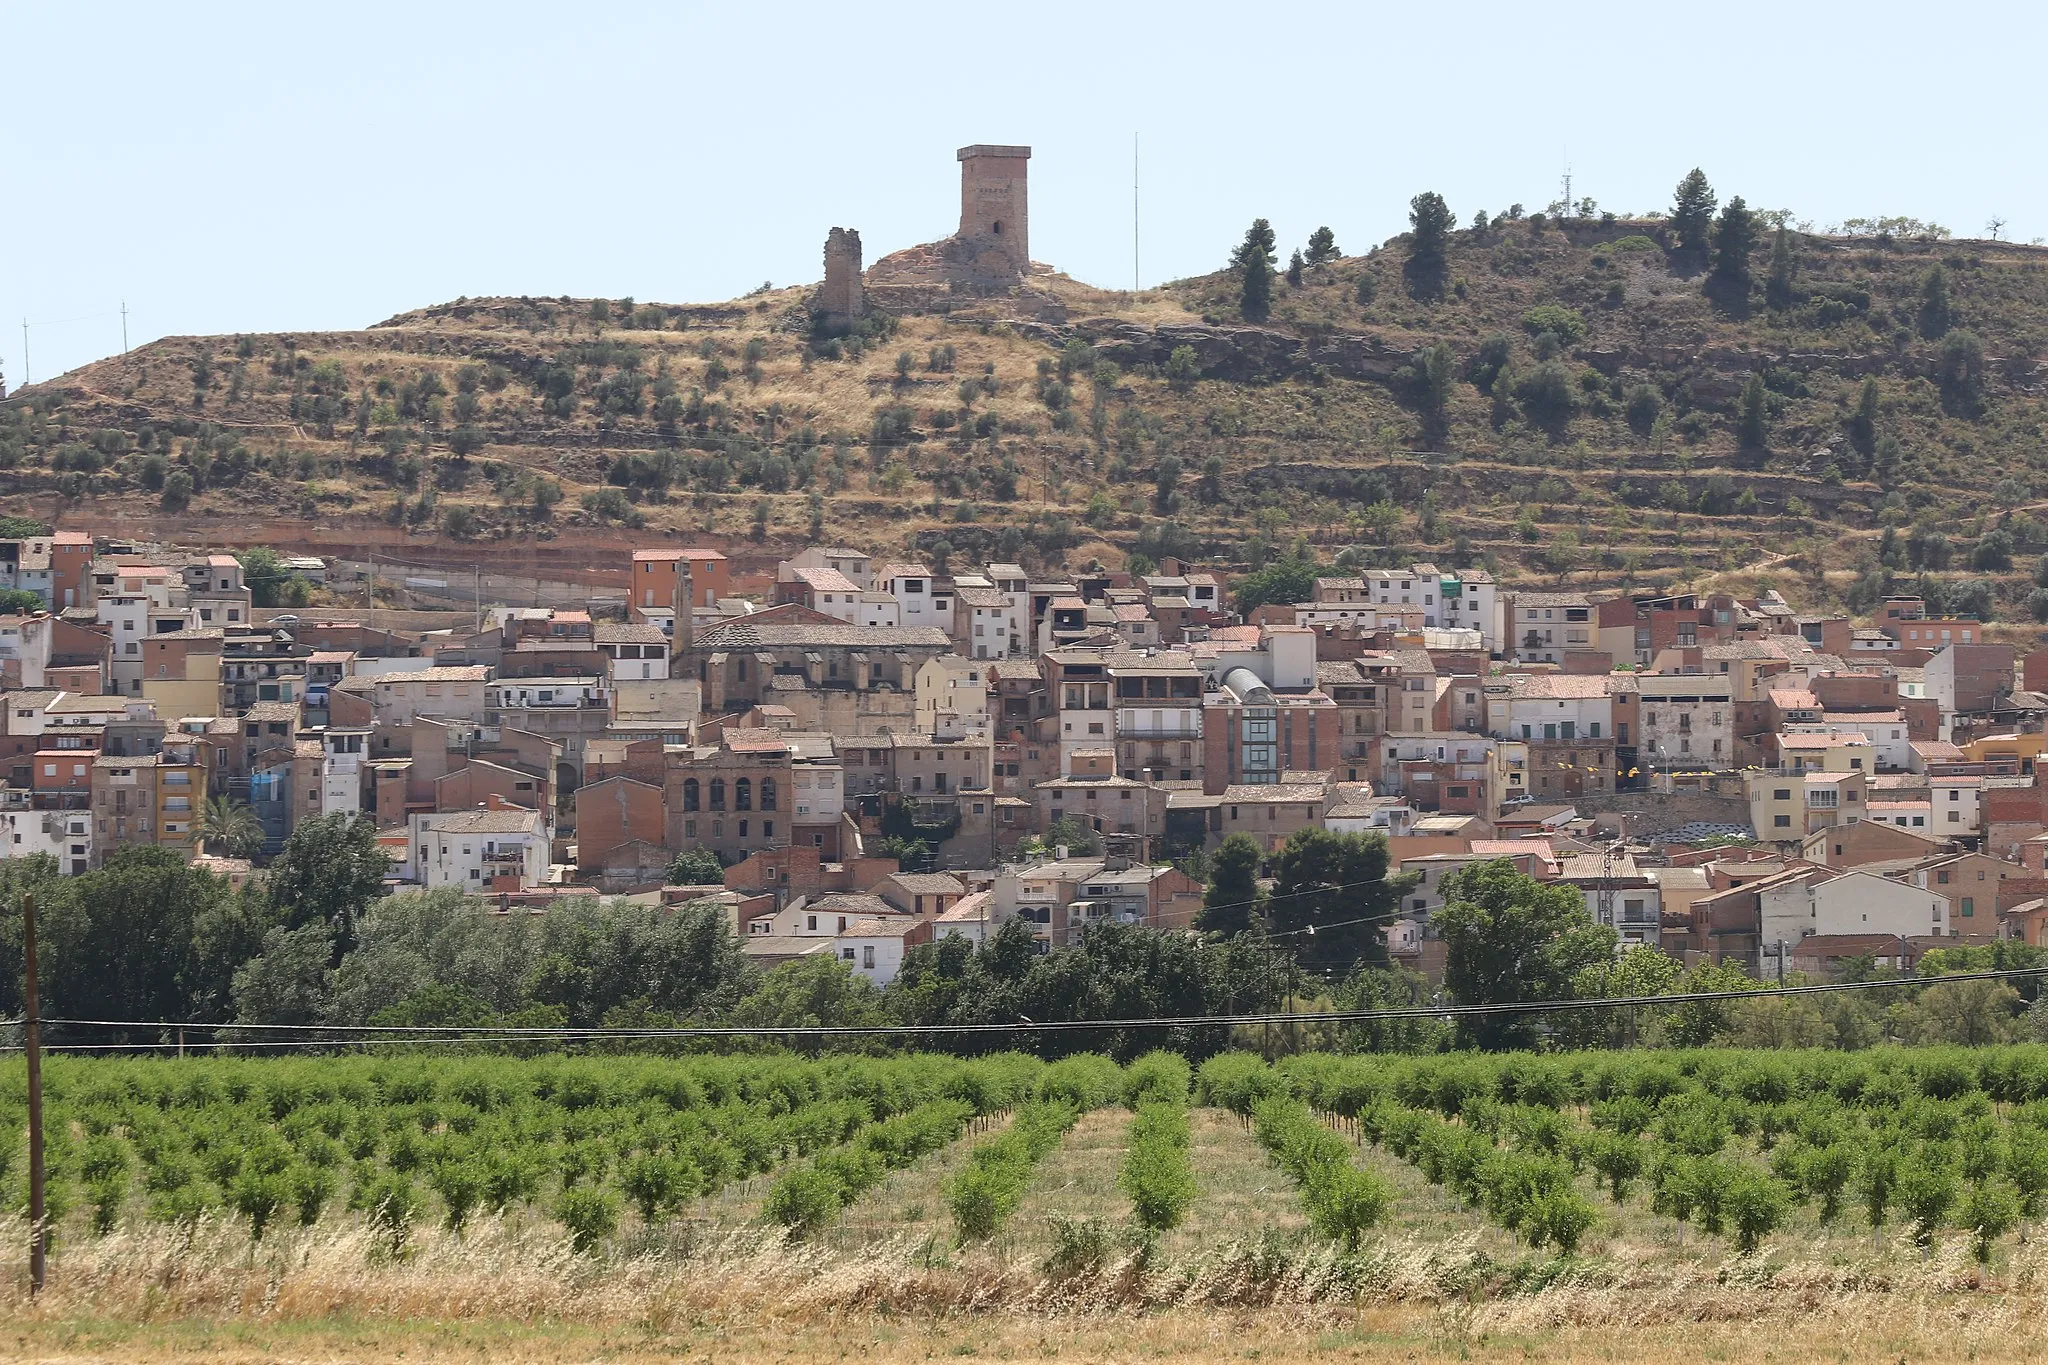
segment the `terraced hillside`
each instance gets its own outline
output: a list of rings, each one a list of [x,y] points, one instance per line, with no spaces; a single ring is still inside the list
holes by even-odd
[[[871,315],[851,334],[827,338],[812,326],[808,288],[770,290],[717,306],[538,297],[456,300],[353,332],[165,339],[27,390],[0,412],[0,482],[8,508],[72,524],[292,543],[294,527],[439,546],[556,538],[598,545],[672,529],[770,556],[805,538],[1080,562],[1193,551],[1247,567],[1297,547],[1321,560],[1489,557],[1505,575],[1641,587],[1749,569],[1804,603],[1868,598],[1891,571],[1989,580],[2000,616],[2025,617],[2048,468],[2042,424],[2048,338],[2048,251],[2014,244],[1788,234],[1782,261],[1761,232],[1746,291],[1685,260],[1662,222],[1508,218],[1452,232],[1440,277],[1418,277],[1407,238],[1275,278],[1270,318],[1246,323],[1231,269],[1131,296],[1043,272],[1031,283],[1059,306],[939,296],[908,316]]]

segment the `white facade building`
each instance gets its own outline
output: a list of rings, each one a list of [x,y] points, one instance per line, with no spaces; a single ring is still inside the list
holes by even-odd
[[[410,819],[411,877],[429,890],[450,887],[482,894],[499,888],[499,878],[512,879],[511,884],[521,889],[546,884],[550,862],[550,841],[540,812],[503,806],[469,811],[413,814]]]

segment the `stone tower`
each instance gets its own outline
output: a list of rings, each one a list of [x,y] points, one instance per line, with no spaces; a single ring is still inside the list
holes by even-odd
[[[1027,180],[1030,147],[976,144],[957,150],[962,173],[962,208],[959,238],[968,248],[975,275],[984,277],[1021,276],[1029,270]]]
[[[862,272],[862,244],[857,231],[833,226],[828,235],[824,250],[824,283],[819,296],[818,310],[829,318],[855,319],[862,315],[864,306]]]

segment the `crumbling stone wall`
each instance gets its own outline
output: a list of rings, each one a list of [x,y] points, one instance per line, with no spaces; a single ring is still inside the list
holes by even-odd
[[[829,317],[856,318],[862,314],[864,306],[862,274],[862,247],[858,231],[833,226],[828,235],[824,249],[824,283],[819,296],[819,310]]]

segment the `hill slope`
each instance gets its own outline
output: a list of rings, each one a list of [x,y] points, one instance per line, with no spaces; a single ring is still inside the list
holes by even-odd
[[[449,541],[621,543],[664,530],[761,543],[764,557],[804,537],[1052,560],[1190,551],[1250,565],[1305,539],[1315,557],[1491,559],[1504,575],[1637,585],[1697,582],[1712,573],[1769,565],[1796,599],[1870,593],[1884,525],[1895,526],[1899,567],[1967,570],[1973,545],[2002,521],[2023,556],[2048,535],[2025,511],[2048,481],[2043,431],[2048,252],[2007,244],[1796,238],[1789,306],[1765,306],[1769,242],[1757,248],[1750,296],[1718,301],[1667,253],[1660,224],[1511,222],[1452,234],[1441,300],[1417,299],[1404,276],[1405,240],[1276,281],[1271,318],[1255,327],[1238,316],[1238,277],[1226,271],[1130,296],[1040,275],[1066,321],[1020,316],[1001,299],[936,299],[916,315],[871,317],[857,336],[815,334],[802,289],[775,290],[717,306],[536,298],[459,300],[346,333],[165,339],[27,390],[0,413],[0,487],[10,508],[85,526],[205,528],[211,539],[293,541],[292,526]],[[2022,614],[2028,562],[2002,576],[1996,537],[1984,558],[2007,615]],[[1763,446],[1739,441],[1743,388],[1761,378]],[[1876,381],[1877,414],[1865,430],[1854,421],[1866,376]],[[1448,347],[1434,392],[1417,352]],[[1926,306],[1929,271],[1939,271],[1948,316]]]

